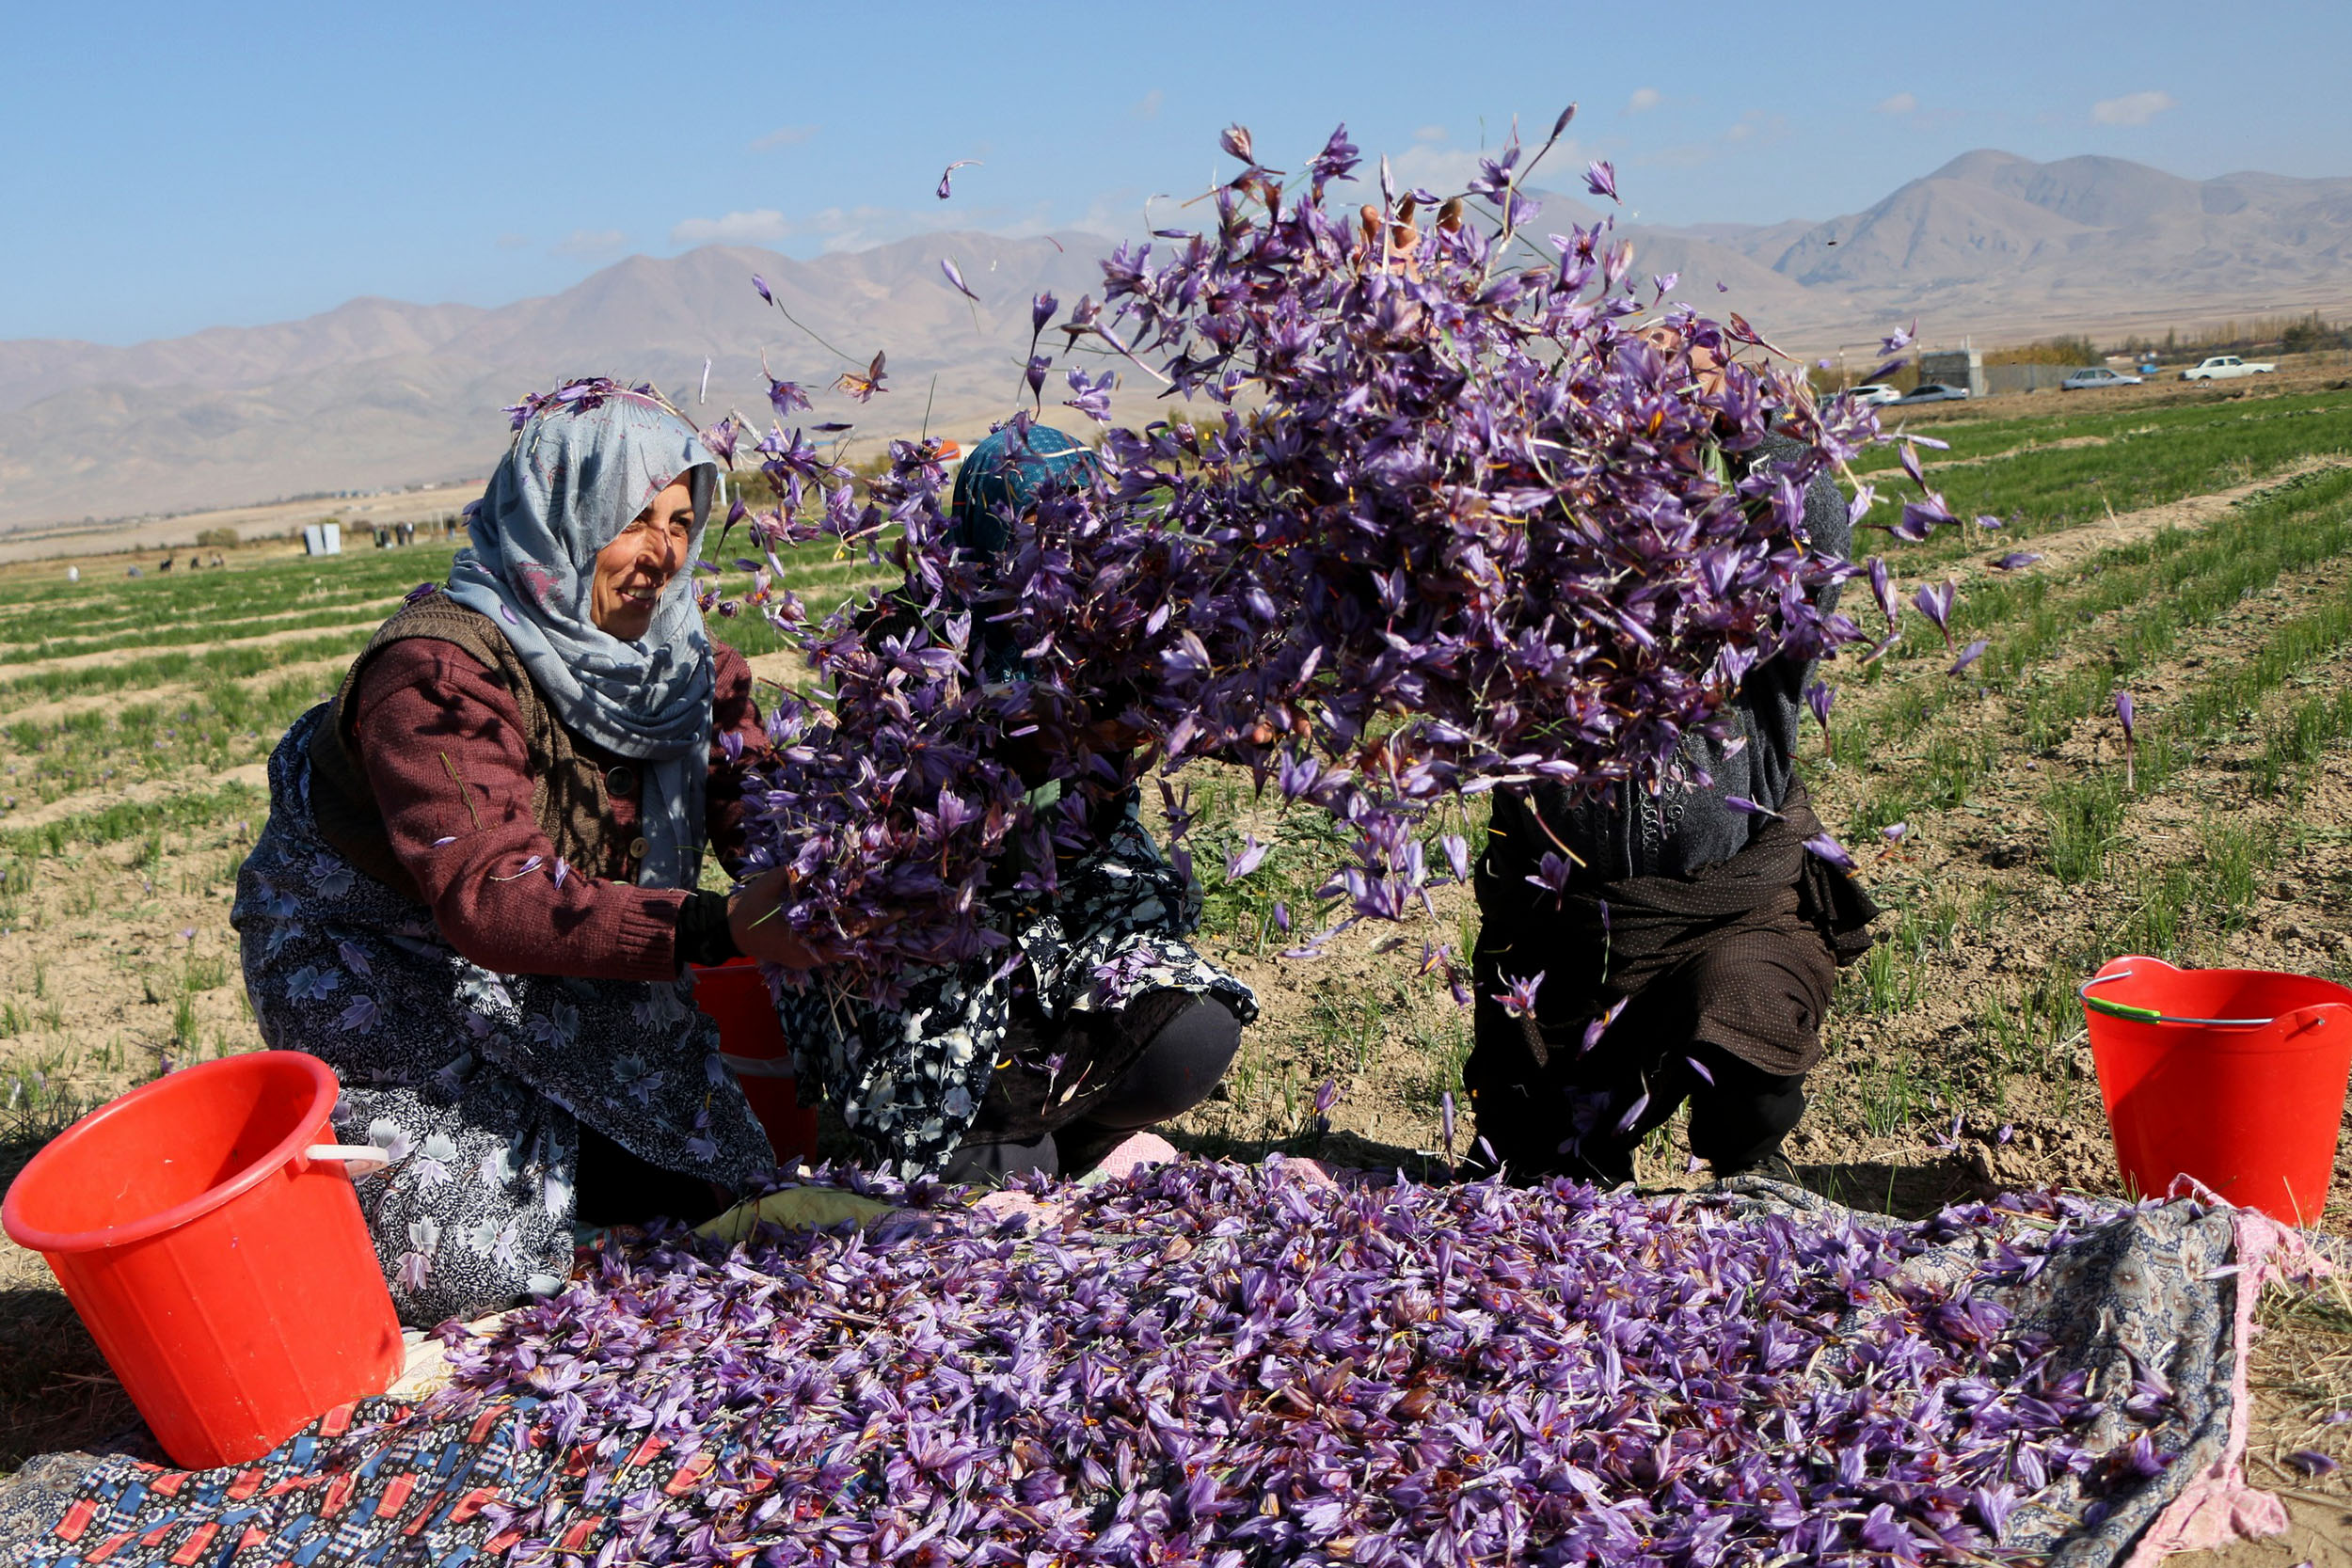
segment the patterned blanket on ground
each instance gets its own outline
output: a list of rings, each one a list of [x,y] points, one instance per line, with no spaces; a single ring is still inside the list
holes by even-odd
[[[479,1334],[450,1330],[450,1383],[425,1400],[375,1399],[338,1411],[250,1466],[188,1474],[124,1456],[51,1455],[0,1486],[0,1560],[18,1568],[308,1568],[507,1560],[603,1568],[617,1562],[1211,1562],[1979,1560],[2016,1558],[2098,1568],[2284,1528],[2278,1501],[2244,1485],[2245,1355],[2255,1296],[2275,1272],[2321,1268],[2292,1233],[2254,1214],[2186,1201],[2128,1209],[2039,1196],[1962,1208],[1908,1227],[1765,1182],[1669,1200],[1570,1188],[1431,1187],[1276,1160],[1258,1169],[1185,1162],[1090,1188],[1043,1187],[983,1198],[857,1182],[891,1207],[869,1223],[724,1242],[675,1236],[607,1254],[572,1290]]]

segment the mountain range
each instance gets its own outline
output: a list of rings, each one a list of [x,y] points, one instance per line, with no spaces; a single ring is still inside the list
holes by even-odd
[[[762,355],[773,372],[815,388],[886,351],[889,392],[864,407],[820,398],[817,417],[854,420],[863,434],[975,433],[1009,409],[1028,339],[1030,294],[1100,293],[1098,260],[1113,243],[1095,233],[1024,238],[953,231],[803,261],[753,248],[709,245],[672,258],[629,257],[560,293],[491,309],[363,298],[305,320],[116,347],[56,340],[0,341],[0,530],[482,476],[504,446],[503,404],[568,375],[601,372],[654,380],[695,412],[765,411]],[[2099,333],[2307,310],[2340,311],[2352,302],[2352,178],[2309,180],[2249,172],[2197,182],[2121,159],[2087,156],[2044,163],[1983,150],[1964,154],[1856,214],[1764,225],[1626,226],[1642,275],[1679,274],[1676,293],[1711,314],[1734,308],[1786,349],[1817,354],[1863,345],[1916,316],[1924,341],[1999,343],[2071,329]],[[1588,202],[1553,196],[1538,230],[1593,220]],[[951,292],[939,267],[954,261],[981,303]],[[751,287],[756,273],[797,324],[771,309]],[[697,406],[707,358],[709,401]]]

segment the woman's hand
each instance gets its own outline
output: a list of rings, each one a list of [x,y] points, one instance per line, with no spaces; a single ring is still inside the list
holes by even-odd
[[[787,871],[781,866],[759,877],[734,892],[728,899],[728,926],[736,944],[747,957],[803,971],[819,967],[817,954],[778,917],[778,906],[786,886]]]

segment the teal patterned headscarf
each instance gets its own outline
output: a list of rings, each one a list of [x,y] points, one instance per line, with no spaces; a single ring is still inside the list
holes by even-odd
[[[516,435],[470,519],[471,546],[457,553],[446,586],[450,598],[494,619],[566,730],[616,753],[643,760],[642,832],[649,844],[638,875],[641,885],[692,888],[699,879],[705,786],[712,722],[713,661],[688,568],[667,584],[644,638],[625,642],[596,626],[591,607],[596,557],[669,484],[685,478],[694,497],[689,562],[699,554],[719,467],[691,422],[650,390],[580,381],[518,406]]]
[[[964,555],[992,563],[1009,548],[1019,524],[1034,504],[1039,492],[1051,483],[1083,483],[1095,459],[1090,449],[1051,425],[1025,423],[1000,427],[977,444],[960,466],[952,494],[949,541]],[[980,626],[981,662],[988,676],[997,680],[1024,678],[1026,671],[1008,628],[991,620]]]
[[[961,549],[992,561],[1009,545],[1016,526],[1048,482],[1080,483],[1094,459],[1090,450],[1063,432],[1046,424],[1029,423],[1023,427],[1002,426],[976,444],[958,470],[953,491],[951,541]]]

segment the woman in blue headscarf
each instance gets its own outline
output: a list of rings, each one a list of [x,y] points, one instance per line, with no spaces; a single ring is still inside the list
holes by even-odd
[[[879,1162],[906,1172],[939,1172],[953,1180],[1000,1180],[1025,1172],[1078,1175],[1126,1136],[1178,1115],[1208,1097],[1230,1065],[1257,1006],[1249,988],[1199,953],[1185,939],[1200,920],[1200,887],[1165,859],[1141,824],[1133,789],[1093,813],[1089,846],[1058,867],[1056,895],[1045,906],[997,911],[1020,961],[1008,967],[999,957],[905,976],[908,1000],[900,1008],[836,1007],[816,988],[783,992],[782,1018],[804,1073],[823,1086],[849,1127]],[[977,444],[960,467],[953,495],[952,544],[982,564],[1007,553],[1046,485],[1076,481],[1093,459],[1089,450],[1051,426],[1003,427]],[[981,662],[991,680],[1024,679],[1020,651],[1002,628],[981,618]],[[885,601],[867,635],[894,628],[898,618]],[[1105,1000],[1104,974],[1120,974],[1118,1005]],[[1043,772],[1010,755],[1004,760],[1034,779]]]
[[[490,1309],[557,1285],[570,1268],[575,1225],[702,1217],[773,1163],[765,1137],[719,1056],[715,1027],[694,1007],[686,966],[750,954],[805,964],[809,957],[759,921],[775,891],[763,880],[731,897],[695,891],[706,842],[733,863],[740,761],[766,743],[742,656],[707,640],[687,568],[698,550],[718,469],[692,425],[651,390],[594,380],[526,402],[444,587],[419,589],[357,658],[335,698],[300,717],[271,757],[271,816],[239,876],[232,923],[241,932],[247,993],[265,1042],[322,1056],[342,1080],[336,1119],[345,1143],[374,1145],[386,1165],[358,1185],[402,1318],[418,1325]]]

